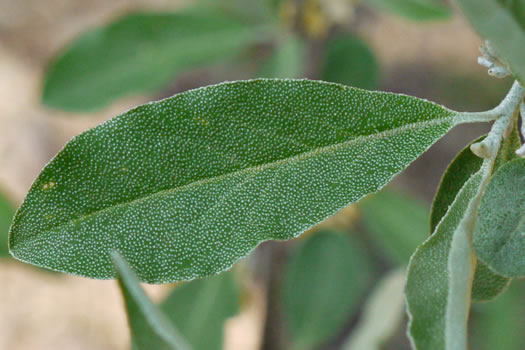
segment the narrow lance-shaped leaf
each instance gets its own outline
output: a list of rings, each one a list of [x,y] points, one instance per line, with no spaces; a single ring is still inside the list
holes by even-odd
[[[300,80],[254,80],[216,85],[186,92],[165,100],[140,106],[74,138],[46,167],[35,181],[16,217],[10,233],[11,252],[18,259],[52,269],[95,278],[114,278],[110,252],[118,250],[133,267],[142,281],[158,283],[192,279],[226,270],[265,240],[292,238],[365,195],[381,188],[456,124],[465,122],[462,116],[435,104],[409,96],[367,91],[328,83]]]
[[[308,238],[300,244],[287,267],[283,282],[282,303],[284,317],[292,338],[290,348],[298,350],[316,349],[340,331],[347,320],[356,310],[363,295],[371,279],[372,268],[371,263],[361,247],[356,240],[346,234],[331,232],[322,232]]]
[[[479,190],[482,178],[482,171],[480,170],[469,179],[462,188],[437,227],[435,233],[417,249],[410,261],[405,291],[407,303],[407,308],[410,319],[409,324],[409,335],[415,349],[425,350],[430,349],[447,349],[447,311],[450,300],[449,290],[452,286],[450,284],[449,259],[452,249],[454,234],[461,225],[470,203]]]
[[[90,110],[104,106],[116,99],[127,95],[151,91],[163,87],[181,70],[201,65],[210,64],[233,56],[249,44],[261,39],[265,28],[248,25],[218,10],[195,11],[176,13],[136,13],[125,15],[106,26],[89,31],[72,42],[51,64],[45,78],[42,101],[45,105],[70,110]]]
[[[178,329],[181,334],[191,346],[193,350],[222,350],[224,327],[226,320],[239,312],[239,291],[233,273],[227,272],[220,275],[193,281],[178,287],[170,293],[168,297],[159,305],[161,309]]]
[[[140,286],[136,276],[123,258],[118,253],[112,254],[118,278],[119,285],[123,294],[133,341],[137,350],[190,350],[192,349],[178,332],[173,325],[159,309],[151,301],[146,295]]]
[[[518,159],[505,164],[493,175],[483,196],[479,212],[479,217],[476,227],[474,238],[474,248],[478,258],[499,274],[509,277],[525,277],[525,159]]]
[[[436,227],[445,214],[460,190],[469,178],[479,170],[482,163],[482,159],[471,152],[469,144],[455,158],[451,163],[445,172],[442,178],[433,202],[431,216],[431,232],[435,231]],[[472,290],[472,301],[488,301],[501,294],[509,283],[509,279],[496,274],[492,271],[482,262],[478,260],[475,273]],[[502,164],[516,156],[514,152],[519,146],[520,140],[517,127],[515,127],[509,136],[503,140],[494,167],[496,169]],[[484,137],[472,142],[471,144],[481,141]]]
[[[509,67],[512,72],[522,85],[525,83],[525,64],[523,58],[525,55],[525,1],[521,0],[455,0],[463,11],[465,15],[479,33],[486,39],[490,40],[490,43],[500,57]]]
[[[10,225],[15,213],[15,210],[7,197],[4,193],[0,192],[0,258],[9,256],[8,247],[8,234]]]

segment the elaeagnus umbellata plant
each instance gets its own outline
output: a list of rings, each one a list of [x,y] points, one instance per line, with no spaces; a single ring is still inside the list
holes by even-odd
[[[148,300],[137,282],[162,283],[192,280],[223,273],[264,241],[292,239],[350,204],[384,187],[389,181],[459,123],[493,122],[490,132],[461,151],[444,174],[433,204],[429,237],[412,254],[406,275],[405,298],[409,318],[408,335],[414,350],[467,350],[467,328],[471,303],[490,300],[503,293],[512,279],[525,277],[525,147],[521,145],[519,119],[525,115],[525,0],[456,0],[466,17],[486,40],[479,61],[495,77],[513,76],[515,81],[505,98],[493,109],[483,112],[458,112],[431,102],[405,95],[365,90],[321,81],[265,79],[229,82],[188,91],[163,100],[141,105],[73,138],[40,173],[15,216],[9,234],[9,250],[16,259],[50,269],[97,279],[118,278],[124,296],[135,346],[139,349],[195,349],[200,335],[185,331]],[[320,239],[306,249],[314,254],[316,247],[328,246],[335,253],[346,241],[332,245]],[[248,38],[238,27],[232,29],[232,47]],[[167,55],[182,55],[179,62],[186,62],[181,46],[167,47]],[[159,83],[146,72],[141,78],[145,87]],[[307,349],[310,343],[296,343],[295,349]],[[345,264],[324,273],[340,273]],[[222,292],[233,297],[236,291],[222,288]],[[234,314],[234,305],[220,315]],[[208,54],[215,55],[213,43]],[[207,22],[210,27],[220,22]]]

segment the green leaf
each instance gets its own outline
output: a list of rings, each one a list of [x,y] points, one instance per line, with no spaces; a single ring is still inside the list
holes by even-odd
[[[224,326],[226,320],[239,312],[239,293],[234,276],[230,271],[210,278],[192,281],[176,288],[162,303],[160,307],[177,328],[194,350],[222,350]]]
[[[525,297],[525,281],[519,280],[514,280],[512,284],[504,294],[496,300],[488,303],[476,304],[473,308],[472,333],[473,341],[473,345],[472,349],[483,350],[523,350],[525,347],[525,338],[523,330],[525,323],[525,315],[521,306]]]
[[[473,154],[470,149],[470,145],[481,141],[486,136],[483,136],[472,142],[463,149],[453,160],[449,165],[442,177],[435,196],[433,200],[430,218],[430,233],[434,232],[439,222],[444,216],[460,190],[471,176],[479,170],[483,162],[483,159]]]
[[[123,258],[117,253],[112,255],[118,278],[119,285],[124,298],[128,316],[128,320],[131,331],[134,344],[137,350],[148,350],[152,349],[161,350],[187,350],[191,349],[183,338],[178,333],[174,326],[156,306],[151,301],[146,295],[140,286],[136,276]]]
[[[445,214],[457,195],[459,191],[470,177],[480,169],[482,163],[482,159],[473,154],[470,149],[470,145],[480,141],[486,136],[483,136],[470,144],[461,151],[449,165],[442,178],[433,202],[430,222],[431,232],[434,232],[438,224]],[[478,260],[474,277],[471,297],[473,302],[487,301],[499,296],[506,288],[510,280],[493,272],[482,262]],[[519,135],[515,127],[511,136],[503,140],[496,162],[495,169],[501,164],[508,160],[510,149],[516,150],[516,140],[519,144]]]
[[[310,349],[317,348],[339,332],[346,321],[357,309],[359,302],[371,279],[371,265],[363,250],[353,238],[345,234],[329,232],[323,232],[312,236],[303,241],[292,257],[286,269],[283,285],[282,303],[284,316],[292,337],[292,344],[291,349]]]
[[[4,193],[0,192],[0,258],[7,257],[9,256],[8,247],[8,234],[10,225],[15,213],[15,209],[13,207],[11,203]]]
[[[508,277],[525,277],[525,227],[525,159],[519,159],[504,164],[492,177],[483,196],[479,212],[479,216],[474,237],[474,246],[477,257],[498,274]]]
[[[475,174],[465,183],[436,229],[435,233],[426,240],[416,251],[410,261],[405,291],[408,311],[410,319],[409,324],[409,334],[415,349],[445,349],[449,340],[446,327],[449,305],[451,301],[449,291],[453,286],[449,285],[452,280],[449,269],[449,262],[450,256],[453,252],[455,233],[461,225],[472,198],[477,194],[482,181],[482,171]],[[456,266],[458,270],[464,266]]]
[[[261,38],[263,28],[246,25],[232,17],[217,11],[192,12],[168,14],[164,13],[135,13],[126,15],[103,27],[89,31],[75,40],[51,63],[45,78],[42,101],[48,106],[70,110],[92,110],[106,105],[123,96],[153,91],[166,86],[179,72],[192,67],[214,63],[233,56],[248,45]]]
[[[365,228],[372,238],[374,242],[390,259],[399,264],[408,264],[410,257],[418,246],[428,237],[428,222],[429,212],[424,203],[409,197],[402,193],[390,190],[384,190],[364,199],[360,204],[363,223]]]
[[[373,89],[377,86],[379,68],[375,57],[371,50],[363,41],[348,35],[334,38],[327,42],[324,57],[321,78],[324,80],[367,89]]]
[[[523,59],[525,55],[525,0],[456,0],[462,10],[467,18],[473,25],[480,35],[489,41],[500,57],[509,67],[515,77],[524,85],[525,79],[525,63]]]
[[[212,275],[229,268],[265,240],[293,238],[365,195],[381,188],[456,124],[466,121],[462,116],[435,104],[409,96],[367,91],[329,83],[301,80],[255,80],[222,84],[189,91],[161,101],[140,106],[76,137],[47,165],[36,180],[16,216],[10,234],[11,252],[17,259],[52,269],[95,278],[114,278],[110,252],[117,250],[127,259],[142,281],[157,283],[185,280]]]
[[[260,77],[269,78],[296,78],[304,76],[306,67],[305,56],[306,54],[304,44],[300,39],[292,35],[287,35],[277,46],[274,53],[264,64],[259,75]]]
[[[451,15],[450,9],[438,0],[365,0],[365,2],[381,10],[384,10],[411,20],[419,21],[432,20],[437,20],[449,18]]]
[[[404,269],[398,269],[387,273],[377,285],[364,306],[360,322],[343,346],[343,350],[380,350],[393,335],[399,327],[403,318],[404,310],[404,295],[403,291],[405,283],[405,273]]]

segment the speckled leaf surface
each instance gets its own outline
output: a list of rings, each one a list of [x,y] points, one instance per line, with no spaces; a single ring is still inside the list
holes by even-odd
[[[474,247],[478,258],[499,274],[509,277],[525,277],[525,159],[519,159],[504,164],[492,177],[483,196],[479,212],[479,216],[474,237]]]
[[[181,336],[170,321],[146,295],[140,286],[137,278],[127,263],[118,253],[112,254],[118,278],[118,282],[123,296],[127,312],[134,348],[138,350],[188,350],[192,349]]]
[[[172,322],[183,337],[191,346],[193,350],[222,350],[224,327],[227,319],[236,315],[239,311],[239,300],[240,292],[234,275],[231,271],[220,275],[193,281],[177,287],[168,296],[160,305],[162,311]]]
[[[424,202],[420,201],[400,192],[385,189],[377,193],[364,199],[360,203],[359,207],[361,210],[363,224],[375,244],[383,251],[385,256],[389,257],[394,262],[403,265],[407,265],[411,256],[415,250],[428,236],[428,223],[429,211]]]
[[[118,250],[131,265],[142,281],[157,283],[191,279],[211,275],[227,269],[265,240],[292,238],[365,195],[381,188],[456,124],[464,121],[453,112],[430,102],[403,95],[366,91],[334,84],[302,80],[255,80],[222,84],[189,91],[165,100],[140,106],[76,137],[49,163],[36,180],[16,216],[10,235],[10,252],[20,260],[52,269],[95,278],[113,278],[114,274],[109,253]]]
[[[365,0],[365,2],[370,4],[379,9],[384,10],[411,20],[419,21],[444,19],[450,17],[451,13],[450,9],[445,6],[442,1],[438,0]]]
[[[449,272],[449,257],[451,253],[454,233],[458,228],[472,199],[478,191],[482,180],[482,174],[481,169],[467,181],[459,192],[445,215],[437,227],[436,232],[425,241],[416,251],[410,261],[405,290],[408,314],[410,319],[408,333],[411,339],[414,349],[422,350],[431,349],[445,349],[447,341],[446,336],[446,315],[449,298],[450,279]]]
[[[15,209],[5,194],[0,191],[0,258],[9,256],[8,245],[8,234],[10,225],[15,213]]]
[[[483,160],[471,152],[469,143],[455,158],[448,167],[442,178],[433,202],[430,223],[432,232],[434,232],[436,227],[445,214],[460,190],[469,178],[479,170]],[[506,288],[510,280],[493,272],[483,262],[478,260],[474,277],[472,291],[472,301],[478,302],[490,300],[500,295]],[[502,142],[494,168],[495,170],[502,164],[516,157],[514,151],[519,147],[520,139],[517,127],[515,127],[509,137],[505,138]],[[481,141],[484,136],[470,143],[472,144]]]
[[[123,96],[152,91],[163,87],[182,70],[197,66],[214,63],[232,57],[248,45],[262,39],[264,28],[249,25],[218,10],[195,11],[176,13],[132,13],[119,18],[105,26],[91,30],[77,38],[51,63],[45,77],[42,100],[48,106],[69,110],[91,110],[102,107]]]
[[[478,32],[486,39],[490,40],[491,44],[497,52],[501,59],[505,61],[514,75],[523,85],[525,81],[525,63],[523,59],[525,56],[525,1],[521,0],[456,0],[464,14]]]
[[[357,309],[365,291],[371,281],[373,268],[371,262],[365,254],[363,248],[355,238],[346,234],[328,231],[318,233],[302,242],[291,257],[288,265],[285,270],[282,294],[282,308],[287,327],[290,331],[291,339],[290,349],[301,350],[316,349],[340,331],[348,319]]]

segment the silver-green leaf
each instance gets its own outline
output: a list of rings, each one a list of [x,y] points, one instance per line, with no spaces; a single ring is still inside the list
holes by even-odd
[[[119,285],[123,295],[128,317],[128,320],[131,331],[133,342],[137,350],[191,350],[191,348],[169,320],[151,301],[146,295],[140,286],[137,278],[134,273],[126,262],[117,252],[112,255],[118,279]]]
[[[518,159],[505,164],[493,175],[482,198],[479,214],[474,236],[474,246],[477,257],[498,274],[508,277],[525,277],[525,159]]]
[[[44,169],[32,186],[23,204],[17,213],[10,234],[10,250],[15,258],[43,267],[88,277],[105,279],[115,277],[109,253],[118,250],[137,273],[141,281],[159,283],[186,280],[212,275],[230,268],[237,260],[247,256],[261,241],[293,238],[365,195],[380,189],[455,125],[465,121],[461,115],[430,102],[405,95],[366,91],[334,84],[303,80],[255,80],[221,84],[189,91],[161,101],[140,106],[75,137]]]
[[[443,218],[437,227],[436,232],[425,241],[416,251],[410,261],[405,290],[407,305],[407,310],[410,318],[408,333],[415,349],[425,350],[430,349],[450,349],[446,346],[450,340],[447,333],[447,318],[447,314],[451,300],[450,296],[451,284],[453,280],[450,275],[449,264],[450,256],[455,250],[453,246],[456,232],[461,225],[473,197],[478,193],[482,179],[482,171],[480,170],[467,181],[459,192]],[[460,271],[463,266],[457,266]],[[469,293],[466,299],[471,298]],[[471,271],[472,277],[475,271]]]

